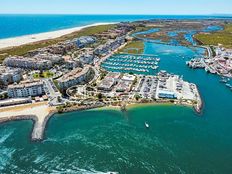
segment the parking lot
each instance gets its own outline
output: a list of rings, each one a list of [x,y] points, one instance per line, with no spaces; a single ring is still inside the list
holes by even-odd
[[[147,98],[154,98],[156,93],[158,81],[158,78],[155,76],[145,76],[147,77],[142,77],[139,82],[137,88],[136,86],[136,91],[144,97]]]

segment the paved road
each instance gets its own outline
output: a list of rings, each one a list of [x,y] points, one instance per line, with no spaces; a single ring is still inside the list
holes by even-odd
[[[58,97],[61,97],[62,96],[58,89],[56,87],[52,80],[53,79],[43,79],[43,81],[45,85],[45,91],[47,95],[48,95],[50,100],[49,104],[54,106],[57,105],[62,104],[58,102]]]

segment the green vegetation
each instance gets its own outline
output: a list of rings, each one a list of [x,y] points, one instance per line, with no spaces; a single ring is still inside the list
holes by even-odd
[[[58,102],[61,102],[62,101],[60,96],[58,96],[57,99]]]
[[[162,31],[161,29],[161,31],[148,34],[144,35],[139,35],[139,37],[143,38],[147,38],[159,41],[168,43],[172,41],[173,39],[177,41],[180,45],[191,45],[191,43],[185,39],[185,34],[188,32],[178,32],[176,36],[171,36],[167,33],[171,32],[168,30],[164,30]]]
[[[216,45],[221,44],[225,47],[228,48],[232,48],[232,24],[228,24],[226,25],[224,30],[212,33],[201,33],[196,35],[195,37],[201,44],[208,45]]]
[[[52,72],[48,71],[40,71],[42,72],[33,74],[33,77],[36,78],[49,78],[53,77],[54,74]]]
[[[156,40],[159,40],[163,42],[168,42],[172,39],[171,38],[166,31],[158,31],[160,32],[156,32],[144,35],[139,35],[139,37],[144,38],[148,38]]]
[[[4,94],[0,94],[0,100],[6,99],[8,97],[7,93],[2,93]]]
[[[62,90],[61,89],[59,85],[58,86],[58,81],[57,80],[53,80],[53,82],[56,87],[61,93],[66,92]]]
[[[61,106],[57,106],[56,108],[58,112],[59,113],[63,113],[65,109],[65,105],[59,105]]]
[[[216,53],[213,46],[210,46],[210,48],[212,52],[212,56],[215,57],[216,55]]]
[[[98,100],[101,101],[102,101],[103,97],[102,93],[98,93],[97,96]]]
[[[143,54],[144,50],[144,45],[143,41],[133,41],[129,42],[122,50],[118,51],[120,52],[134,54]]]
[[[34,50],[39,48],[43,48],[63,41],[76,38],[82,36],[88,35],[92,35],[104,32],[110,29],[116,28],[114,27],[117,25],[113,25],[113,24],[111,25],[102,25],[89,27],[82,30],[54,39],[42,41],[37,42],[20,46],[2,50],[0,52],[0,64],[7,56],[12,55],[17,55],[21,56],[26,54],[29,51]]]
[[[135,28],[137,29],[132,32],[133,33],[134,33],[146,31],[151,29],[155,27],[149,26],[140,26]]]
[[[141,96],[138,94],[137,94],[134,96],[135,98],[137,102],[140,98],[141,100]]]
[[[100,76],[100,80],[103,80],[107,74],[107,72],[105,71],[101,71]]]

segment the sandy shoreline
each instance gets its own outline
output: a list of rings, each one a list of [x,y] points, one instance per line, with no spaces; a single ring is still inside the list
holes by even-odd
[[[13,107],[8,107],[0,108],[0,124],[3,123],[11,121],[22,120],[33,120],[34,123],[33,128],[31,135],[31,140],[36,141],[38,141],[43,140],[44,134],[47,124],[48,120],[54,115],[59,113],[58,112],[55,107],[49,107],[46,102],[40,102],[42,103],[29,104],[21,105],[17,105]],[[107,106],[98,106],[84,107],[70,108],[64,111],[63,113],[71,112],[84,111],[82,110],[89,111],[101,111],[105,110],[112,111],[116,111],[121,112],[121,107],[119,106],[114,106],[111,105]],[[171,106],[175,105],[174,103],[171,103],[167,102],[169,103],[132,103],[127,105],[126,107],[128,110],[133,109],[138,107],[155,106]],[[176,104],[176,105],[177,106],[183,106],[191,108],[191,106],[190,105],[180,104]]]
[[[178,104],[177,102],[177,104],[169,102],[162,102],[158,103],[152,102],[150,103],[131,103],[126,105],[126,109],[128,109],[128,110],[140,107],[155,106],[182,106],[186,107],[193,108],[192,105],[182,104]],[[116,106],[110,105],[111,106],[106,106],[99,108],[90,109],[89,111],[95,111],[108,110],[121,111],[121,107],[120,106]]]
[[[20,46],[22,45],[31,43],[46,40],[53,39],[75,32],[82,30],[82,29],[94,26],[105,25],[114,24],[116,23],[110,22],[112,23],[108,22],[110,23],[97,23],[89,25],[78,27],[71,28],[48,32],[41,33],[28,35],[16,37],[3,39],[0,39],[0,49],[4,49],[9,47],[13,47]]]

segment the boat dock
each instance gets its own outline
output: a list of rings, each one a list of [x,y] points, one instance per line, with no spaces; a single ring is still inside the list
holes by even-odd
[[[105,61],[101,64],[104,69],[116,71],[124,71],[137,73],[142,72],[149,73],[153,72],[159,68],[158,63],[159,65],[160,58],[155,57],[157,56],[143,55],[134,55],[122,54],[118,54],[110,57]]]

